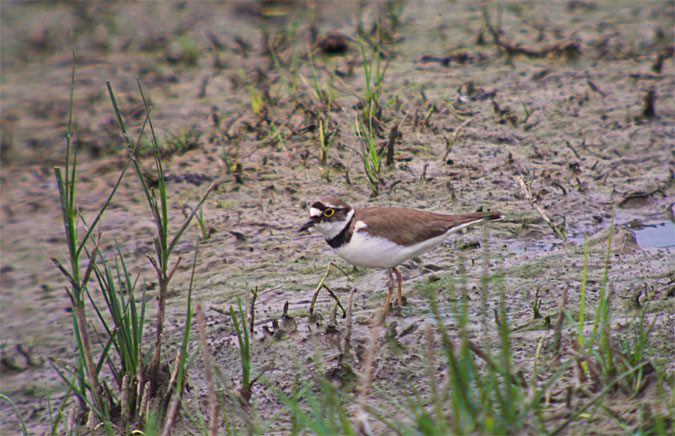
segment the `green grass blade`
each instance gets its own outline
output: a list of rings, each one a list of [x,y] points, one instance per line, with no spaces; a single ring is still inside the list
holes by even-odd
[[[603,390],[594,396],[591,400],[586,402],[581,408],[575,411],[566,419],[553,430],[550,434],[552,435],[556,435],[562,431],[568,424],[572,422],[588,409],[588,408],[592,406],[614,389],[614,387],[618,382],[632,374],[636,371],[642,368],[650,362],[648,361],[644,361],[636,366],[627,370],[605,386]]]
[[[583,330],[585,303],[585,294],[587,274],[588,248],[589,246],[588,242],[588,238],[586,235],[585,239],[584,252],[584,260],[582,274],[582,279],[581,288],[579,316],[578,329],[578,341],[580,345],[583,345]]]
[[[188,292],[186,312],[186,321],[182,340],[180,358],[180,362],[178,366],[178,374],[176,378],[176,394],[179,395],[183,385],[183,380],[185,375],[186,369],[187,350],[193,315],[192,304],[192,296],[195,272],[199,251],[199,243],[198,240],[195,246],[195,250]]]
[[[598,323],[602,317],[603,322],[608,322],[608,302],[606,296],[606,285],[609,266],[611,246],[613,231],[614,214],[613,214],[610,224],[604,269],[602,282],[601,283],[599,299],[592,331],[590,341],[589,347],[592,347],[595,340]]]
[[[161,213],[159,216],[160,232],[159,241],[162,249],[161,252],[162,257],[161,262],[163,271],[166,272],[168,265],[168,258],[171,252],[171,248],[167,250],[168,230],[168,224],[169,220],[168,211],[168,206],[164,176],[164,172],[161,157],[160,149],[153,123],[150,114],[151,110],[151,106],[144,93],[139,79],[137,79],[137,83],[146,112],[151,134],[155,164],[158,177],[158,189],[160,196],[160,201]]]
[[[135,155],[135,146],[131,141],[127,132],[126,126],[123,119],[113,90],[110,82],[106,81],[108,92],[114,112],[118,121],[118,125],[127,146],[127,150],[130,158],[134,164],[137,176],[142,185],[146,200],[151,207],[151,211],[156,222],[159,218],[159,216],[155,208],[152,208],[153,200],[150,189],[147,185],[140,166]],[[146,121],[150,114],[146,113]],[[142,135],[143,130],[141,130]]]
[[[190,214],[184,221],[181,227],[175,235],[169,245],[168,249],[168,253],[171,253],[184,232],[188,227],[191,221],[206,199],[211,192],[215,187],[215,183],[210,185],[206,192],[202,196],[195,208],[193,208]]]
[[[128,158],[123,167],[118,178],[109,195],[103,205],[100,209],[92,223],[89,227],[78,248],[75,255],[79,257],[81,251],[90,237],[100,220],[103,214],[107,209],[116,193],[127,170],[131,161],[131,158]]]
[[[20,411],[14,402],[11,398],[1,393],[0,394],[0,399],[2,399],[8,402],[12,407],[20,422],[22,432],[24,436],[28,436],[28,431],[24,420]]]

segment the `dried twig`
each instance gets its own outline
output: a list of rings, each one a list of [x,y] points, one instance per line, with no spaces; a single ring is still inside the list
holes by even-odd
[[[569,58],[575,58],[581,55],[581,46],[578,41],[567,39],[539,48],[532,48],[524,46],[521,43],[516,45],[503,40],[501,29],[496,29],[492,26],[490,18],[488,13],[487,8],[483,8],[483,14],[485,26],[492,37],[496,46],[506,51],[509,56],[522,55],[532,58],[544,58],[551,55],[560,56],[566,56]]]
[[[162,436],[169,436],[177,413],[179,402],[180,404],[180,399],[178,395],[175,395],[172,400],[170,405],[165,424],[162,434]],[[148,394],[151,389],[148,389]]]
[[[454,145],[465,127],[473,120],[473,117],[467,119],[457,128],[453,134],[451,139],[449,140],[446,139],[446,149],[442,159],[444,162],[447,158],[447,157],[452,150],[452,146]]]
[[[342,311],[343,315],[342,315],[344,319],[346,316],[346,311],[342,305],[338,298],[335,294],[329,287],[324,284],[323,287],[323,288],[327,290],[331,296],[335,299],[337,305]]]
[[[546,223],[553,231],[556,235],[565,241],[567,240],[566,233],[564,227],[561,229],[555,226],[551,220],[547,215],[541,206],[538,205],[536,200],[533,196],[529,185],[525,183],[524,179],[520,176],[516,176],[515,179],[520,186],[523,193],[529,202],[542,218]]]
[[[325,288],[333,297],[343,312],[343,317],[346,317],[346,312],[336,295],[326,286],[325,287],[325,282],[330,272],[332,266],[339,270],[349,279],[348,274],[337,265],[331,262],[329,262],[328,266],[325,273],[319,283],[316,289],[310,305],[309,312],[309,317],[310,321],[314,319],[314,307],[319,293],[322,288]]]
[[[398,125],[395,125],[391,128],[387,144],[387,148],[386,165],[389,166],[394,166],[394,154],[395,142],[399,135],[398,129]]]
[[[91,385],[92,396],[96,407],[103,407],[102,400],[102,394],[98,378],[98,374],[91,350],[84,303],[80,300],[83,297],[75,297],[75,295],[81,294],[85,287],[94,265],[100,242],[100,233],[92,254],[84,277],[82,283],[78,285],[79,292],[73,295],[68,292],[72,302],[76,303],[72,307],[75,316],[81,340],[82,352],[84,356],[86,367]],[[93,415],[92,420],[97,419]]]
[[[581,158],[577,151],[576,150],[569,142],[570,141],[565,141],[567,147],[573,152],[577,159],[581,160]]]
[[[176,263],[168,274],[165,274],[154,258],[146,255],[156,272],[159,284],[158,301],[158,307],[155,336],[154,349],[152,360],[149,368],[150,378],[153,382],[153,389],[160,387],[158,381],[160,376],[159,372],[161,353],[161,341],[163,333],[165,312],[166,301],[169,283],[171,279],[181,262],[182,257],[178,258]]]
[[[554,335],[553,350],[558,357],[560,353],[560,349],[562,334],[562,328],[565,316],[565,308],[567,304],[567,298],[569,287],[566,287],[561,297],[558,312],[558,318],[554,328]]]
[[[597,93],[603,97],[605,97],[608,95],[603,91],[589,78],[587,80],[587,83],[591,89],[593,91]]]

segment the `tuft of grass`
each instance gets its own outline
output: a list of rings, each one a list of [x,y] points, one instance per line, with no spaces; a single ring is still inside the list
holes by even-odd
[[[183,396],[187,383],[187,371],[190,365],[187,360],[188,352],[188,344],[192,322],[193,315],[192,296],[195,274],[195,269],[199,251],[199,241],[195,246],[195,252],[193,260],[187,299],[185,323],[181,345],[169,383],[168,390],[174,395],[166,415],[163,433],[164,436],[169,434],[177,414],[178,405],[182,404]],[[145,411],[146,426],[153,424],[153,420],[157,419],[157,426],[163,414],[161,408],[153,412],[159,412],[157,416],[152,415],[153,410],[147,409]],[[165,404],[169,401],[169,397],[163,399]]]
[[[278,35],[274,35],[272,38],[266,34],[267,30],[264,25],[261,29],[267,48],[266,52],[270,57],[275,70],[279,72],[281,79],[281,85],[286,89],[287,97],[291,100],[296,94],[300,55],[294,43],[297,35],[298,21],[294,20],[291,24]],[[274,43],[275,39],[286,41],[290,47],[290,53],[284,61],[279,44]],[[270,43],[270,39],[274,40]],[[279,92],[282,90],[280,86]]]
[[[204,205],[202,204],[194,215],[201,234],[201,240],[204,241],[208,240],[215,231],[215,229],[207,227],[206,220],[204,214]],[[190,213],[194,211],[189,205],[183,205],[183,213],[185,217],[188,217]]]
[[[155,167],[158,183],[158,190],[150,189],[143,175],[142,169],[138,161],[134,158],[133,163],[145,197],[157,229],[157,235],[154,241],[155,251],[155,257],[148,257],[157,275],[159,291],[157,320],[155,332],[154,353],[148,371],[155,390],[162,385],[160,372],[161,340],[164,324],[164,317],[167,293],[169,284],[181,261],[180,256],[173,266],[169,266],[169,259],[176,245],[189,225],[192,219],[215,186],[214,183],[209,187],[189,216],[185,219],[176,234],[170,239],[168,230],[169,218],[165,182],[165,177],[160,150],[150,114],[151,109],[139,81],[138,83],[139,90],[146,109],[148,123],[150,128]],[[130,150],[133,144],[130,140],[113,91],[110,82],[106,82],[110,97],[123,136]]]
[[[454,340],[448,335],[437,304],[436,295],[428,290],[427,297],[432,317],[440,334],[442,350],[446,360],[448,380],[441,390],[435,394],[433,414],[426,412],[428,416],[417,415],[416,419],[424,421],[434,429],[434,434],[442,434],[444,430],[456,434],[474,434],[545,433],[545,425],[541,418],[542,410],[542,400],[570,363],[565,363],[545,381],[539,382],[535,376],[528,381],[513,372],[510,330],[507,316],[503,282],[500,286],[498,311],[495,315],[499,336],[499,343],[491,347],[495,353],[474,343],[467,330],[468,316],[468,291],[464,282],[460,302],[453,305],[454,320],[459,330],[459,337]],[[427,359],[433,363],[433,356],[429,350]],[[454,295],[454,287],[450,281],[450,291]]]
[[[177,154],[182,154],[190,150],[198,148],[200,139],[203,133],[197,126],[192,126],[188,128],[182,128],[176,133],[168,133],[160,150],[160,154],[163,159]],[[153,155],[154,153],[153,144],[149,144],[150,147],[148,155]]]
[[[322,374],[320,359],[317,355],[315,360],[316,370],[312,372],[318,375],[310,382],[300,382],[300,375],[304,372],[300,368],[296,369],[292,391],[289,395],[275,388],[277,396],[290,412],[290,435],[306,434],[308,430],[314,434],[325,435],[354,435],[359,433],[350,419],[349,406],[351,399],[349,395],[329,382]]]
[[[73,63],[71,80],[70,105],[66,135],[66,152],[64,169],[55,166],[54,172],[59,190],[62,217],[68,248],[69,266],[64,265],[59,259],[51,259],[66,278],[68,283],[66,290],[71,305],[75,335],[75,342],[78,352],[74,367],[70,377],[59,371],[79,400],[79,422],[100,420],[106,424],[105,428],[108,433],[112,432],[110,421],[110,411],[114,406],[105,396],[99,381],[100,370],[107,354],[106,348],[97,363],[94,357],[91,343],[85,302],[89,281],[96,265],[100,235],[96,241],[95,246],[88,259],[86,269],[81,270],[81,260],[86,251],[85,247],[92,241],[92,236],[103,214],[109,205],[133,159],[133,154],[137,146],[133,144],[129,147],[130,155],[122,169],[116,183],[91,224],[85,227],[86,231],[83,237],[79,237],[77,221],[79,216],[76,204],[77,168],[77,149],[71,146],[71,137],[73,118],[75,67]],[[87,418],[88,412],[93,412],[96,416]]]
[[[327,115],[324,120],[323,116],[318,119],[318,130],[317,128],[320,151],[319,163],[321,167],[325,168],[328,160],[328,154],[334,139],[339,132],[339,128],[331,126],[331,121]]]
[[[588,409],[599,410],[607,414],[608,418],[616,422],[628,431],[628,429],[602,401],[604,397],[619,390],[635,398],[655,378],[653,374],[657,371],[652,360],[649,343],[656,318],[649,324],[645,323],[646,304],[629,327],[629,334],[617,342],[612,332],[611,313],[611,286],[608,292],[608,276],[613,228],[612,218],[608,239],[603,276],[591,331],[588,337],[584,332],[584,311],[588,250],[588,239],[586,238],[584,254],[584,265],[582,273],[581,298],[579,304],[579,320],[576,340],[571,343],[574,349],[573,359],[580,369],[577,382],[578,388],[590,400],[586,402],[553,430],[552,434],[558,434],[577,418],[590,415],[584,415]]]
[[[359,41],[365,82],[364,87],[364,94],[360,103],[361,111],[355,122],[354,129],[355,136],[360,140],[361,146],[359,153],[371,188],[372,196],[376,196],[378,192],[378,187],[382,182],[380,174],[385,153],[384,147],[378,150],[375,139],[380,136],[382,130],[381,121],[382,109],[380,105],[382,86],[388,64],[382,65],[382,59],[379,48],[375,46],[369,59],[363,42]]]
[[[369,59],[363,42],[359,42],[362,57],[364,76],[364,94],[361,102],[362,108],[362,118],[363,124],[367,126],[369,130],[373,130],[373,121],[380,111],[380,101],[382,86],[388,65],[388,63],[382,64],[382,57],[378,47],[373,48],[370,58]]]
[[[129,424],[141,415],[141,399],[147,386],[142,385],[143,376],[139,376],[143,369],[143,354],[142,350],[143,336],[146,324],[145,286],[139,303],[136,298],[136,290],[138,278],[132,279],[123,256],[116,241],[117,254],[114,259],[114,267],[105,260],[104,255],[97,246],[99,264],[94,266],[99,291],[104,298],[105,307],[100,307],[88,291],[89,302],[106,334],[108,341],[102,345],[103,352],[98,364],[99,372],[106,359],[120,393],[119,407],[122,419],[127,431]],[[113,360],[109,351],[112,345],[117,357]],[[102,313],[107,309],[109,318]]]
[[[91,223],[87,223],[77,208],[77,149],[71,146],[75,68],[73,67],[71,82],[71,98],[66,140],[65,168],[54,168],[59,191],[62,216],[68,247],[69,262],[65,264],[56,258],[51,259],[67,279],[66,291],[71,303],[77,353],[73,368],[60,367],[52,360],[53,366],[69,387],[69,391],[52,426],[52,434],[57,433],[63,410],[71,392],[78,398],[79,406],[70,422],[77,426],[87,422],[90,429],[98,428],[108,434],[115,434],[118,430],[128,434],[137,420],[149,416],[149,401],[151,397],[164,396],[157,404],[166,404],[175,390],[167,386],[162,370],[166,365],[161,364],[161,340],[164,323],[164,313],[167,289],[181,258],[170,268],[169,259],[172,251],[213,187],[209,188],[173,237],[169,238],[168,228],[169,216],[161,154],[150,115],[150,109],[139,82],[139,90],[145,104],[146,116],[137,140],[132,142],[127,132],[111,84],[107,83],[108,91],[127,149],[128,157],[113,188]],[[159,283],[159,303],[155,332],[155,342],[152,350],[143,350],[143,333],[147,325],[145,298],[136,299],[136,286],[139,279],[131,277],[118,245],[112,262],[108,261],[100,248],[101,234],[93,239],[94,231],[131,165],[135,168],[158,231],[155,241],[156,257],[148,257],[156,271]],[[149,188],[135,153],[148,125],[152,134],[153,155],[158,178],[158,191]],[[91,293],[91,282],[94,277],[106,306],[97,304]],[[108,366],[117,389],[109,388],[109,379],[102,376],[104,365]],[[94,311],[102,332],[88,319],[88,311]],[[185,362],[183,358],[174,372],[180,376]],[[84,237],[79,233],[80,228],[84,229]],[[92,339],[98,339],[98,344],[92,344]],[[161,408],[157,412],[162,416],[164,412]],[[178,384],[181,392],[185,385]],[[85,261],[86,268],[82,269],[81,264]]]
[[[183,34],[177,38],[173,47],[167,51],[165,56],[168,63],[176,65],[182,65],[191,67],[197,65],[201,55],[200,51],[195,42],[189,34]]]
[[[311,46],[308,50],[309,63],[311,71],[311,86],[302,75],[300,77],[303,81],[309,90],[308,93],[314,104],[315,109],[306,111],[313,116],[316,129],[319,146],[319,163],[324,172],[324,178],[328,181],[328,172],[327,168],[328,154],[334,139],[339,132],[339,128],[330,117],[330,112],[334,106],[334,75],[330,73],[330,80],[328,84],[322,84],[319,77],[312,52]]]
[[[256,115],[260,115],[263,113],[265,106],[262,98],[259,91],[253,86],[249,86],[248,89],[250,100],[250,105],[252,113]]]
[[[274,146],[278,145],[281,148],[286,148],[285,134],[282,130],[283,126],[278,126],[275,122],[271,121],[269,127],[269,131],[266,138],[265,138],[270,144]]]
[[[311,92],[310,95],[316,103],[323,106],[325,113],[329,112],[333,104],[334,98],[334,77],[331,73],[329,83],[326,85],[322,85],[319,79],[311,47],[308,50],[309,63],[312,74],[312,80],[310,88]],[[301,77],[304,81],[304,77]]]
[[[234,325],[239,345],[241,368],[241,380],[240,397],[246,404],[250,404],[252,393],[252,389],[254,385],[267,370],[270,366],[263,369],[255,378],[251,379],[251,373],[252,363],[249,330],[246,324],[246,318],[241,304],[241,300],[237,298],[238,311],[237,313],[231,305],[230,312]]]
[[[384,149],[378,150],[375,142],[376,140],[372,128],[368,128],[363,124],[362,120],[357,117],[354,127],[354,133],[361,143],[361,149],[358,151],[363,164],[365,173],[371,188],[371,194],[374,198],[379,192],[379,187],[383,182],[380,175],[384,158],[386,153]]]

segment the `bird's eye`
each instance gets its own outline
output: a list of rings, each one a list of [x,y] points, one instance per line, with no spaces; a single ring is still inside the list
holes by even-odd
[[[324,216],[328,218],[332,217],[334,215],[335,211],[334,209],[330,208],[329,208],[324,211]]]

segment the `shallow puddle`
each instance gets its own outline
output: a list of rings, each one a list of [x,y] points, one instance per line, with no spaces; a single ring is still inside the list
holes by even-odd
[[[653,224],[644,225],[642,228],[633,230],[636,236],[638,246],[645,247],[670,248],[675,247],[675,224],[670,221],[664,221]]]
[[[522,253],[530,251],[535,252],[547,251],[551,249],[555,244],[548,240],[531,240],[529,241],[515,241],[505,244],[509,251],[516,253]]]
[[[538,239],[516,240],[508,242],[505,246],[512,252],[516,253],[531,252],[537,252],[550,251],[563,246],[567,243],[571,242],[582,245],[584,244],[585,238],[583,235],[576,235],[574,236],[568,236],[566,243],[560,239],[553,237],[549,237]]]

